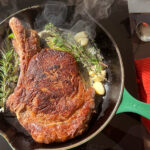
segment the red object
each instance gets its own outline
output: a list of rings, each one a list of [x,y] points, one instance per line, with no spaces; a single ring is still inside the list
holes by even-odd
[[[142,59],[140,59],[136,60],[135,62],[136,66],[137,78],[138,88],[139,92],[140,100],[149,104],[150,104],[150,57]],[[149,132],[150,134],[150,120],[147,119],[143,117],[141,117],[141,119],[143,123]]]
[[[146,27],[149,26],[147,23],[143,22],[142,24]]]

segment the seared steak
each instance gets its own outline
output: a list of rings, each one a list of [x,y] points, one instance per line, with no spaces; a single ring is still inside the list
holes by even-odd
[[[46,48],[41,50],[40,46],[38,34],[34,30],[25,29],[21,23],[18,19],[13,17],[10,20],[9,24],[15,36],[13,40],[13,45],[15,49],[19,56],[20,62],[20,74],[17,85],[14,91],[14,93],[9,96],[6,105],[10,110],[12,112],[16,114],[17,118],[22,126],[30,133],[32,137],[36,142],[43,143],[47,143],[65,141],[83,133],[87,126],[89,120],[94,108],[94,90],[91,88],[85,88],[82,80],[75,60],[71,54],[66,52]]]

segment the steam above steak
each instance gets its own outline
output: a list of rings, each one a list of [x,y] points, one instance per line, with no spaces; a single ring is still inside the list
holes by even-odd
[[[17,118],[22,126],[30,133],[32,137],[36,142],[43,143],[60,142],[65,141],[83,133],[87,127],[88,122],[94,108],[94,90],[91,88],[85,88],[82,80],[75,60],[71,54],[66,52],[44,48],[46,49],[43,49],[40,48],[39,38],[36,31],[27,29],[24,28],[18,18],[11,18],[9,23],[12,30],[16,38],[13,41],[13,45],[15,49],[19,56],[20,62],[20,74],[17,85],[14,91],[14,93],[9,96],[6,105],[10,110],[12,112],[16,114]]]

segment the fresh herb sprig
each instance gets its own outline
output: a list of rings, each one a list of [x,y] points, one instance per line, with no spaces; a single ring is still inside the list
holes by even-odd
[[[102,67],[106,67],[106,66],[102,61],[102,57],[100,58],[97,57],[97,54],[93,55],[87,50],[87,47],[82,46],[78,43],[74,41],[76,40],[73,41],[72,35],[68,34],[67,37],[62,34],[60,30],[57,30],[59,29],[52,24],[50,23],[45,26],[45,30],[47,31],[50,36],[47,37],[46,40],[47,43],[50,48],[70,52],[72,53],[76,60],[76,61],[80,62],[89,70],[91,70],[91,66],[95,74],[100,73],[102,69]],[[96,51],[95,45],[93,47]],[[91,41],[91,45],[93,44]],[[92,67],[93,66],[95,67]]]
[[[12,93],[17,83],[18,76],[19,60],[17,54],[14,50],[12,46],[10,38],[12,38],[14,37],[13,34],[10,34],[5,40],[0,51],[1,58],[0,59],[0,110],[3,111],[4,111],[5,102],[10,94]]]

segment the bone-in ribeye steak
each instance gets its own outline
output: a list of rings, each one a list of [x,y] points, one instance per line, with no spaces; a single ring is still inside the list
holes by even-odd
[[[14,17],[10,19],[9,24],[13,32],[15,37],[12,42],[15,49],[19,56],[20,66],[20,74],[17,85],[13,92],[8,98],[6,105],[10,110],[12,112],[16,114],[17,118],[20,123],[31,135],[33,139],[37,142],[41,143],[45,143],[58,142],[65,141],[83,133],[87,126],[89,120],[94,108],[94,90],[91,88],[85,88],[84,84],[82,80],[75,60],[70,53],[46,48],[45,49],[41,49],[38,35],[36,31],[25,28],[17,18]]]

